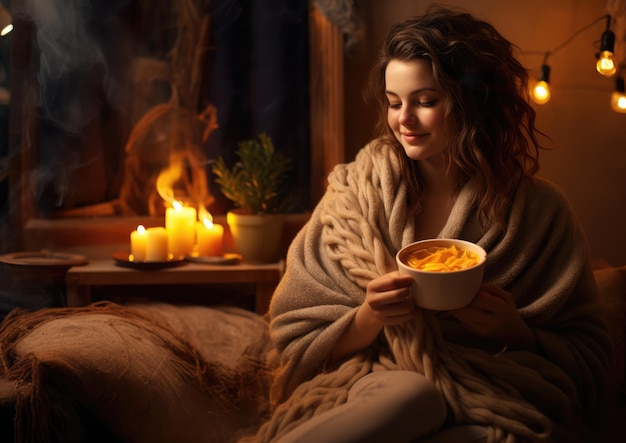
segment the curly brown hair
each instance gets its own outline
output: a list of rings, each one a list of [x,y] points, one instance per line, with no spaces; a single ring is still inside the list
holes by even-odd
[[[450,147],[445,151],[448,168],[454,167],[459,177],[457,193],[468,180],[473,179],[477,187],[477,203],[478,216],[484,226],[493,223],[504,226],[510,197],[520,180],[537,172],[540,146],[538,138],[545,135],[535,128],[535,110],[529,105],[528,72],[513,55],[514,46],[488,23],[478,19],[466,12],[436,6],[430,8],[425,15],[409,18],[394,25],[388,33],[381,50],[378,62],[371,72],[368,94],[380,112],[375,130],[380,147],[391,146],[402,160],[402,172],[409,188],[410,205],[418,212],[420,197],[424,187],[417,170],[417,162],[407,157],[387,122],[387,100],[385,94],[385,71],[390,60],[409,61],[423,58],[430,62],[435,82],[445,95],[447,120],[455,125]]]

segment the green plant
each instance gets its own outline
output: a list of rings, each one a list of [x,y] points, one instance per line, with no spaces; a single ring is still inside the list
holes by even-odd
[[[291,160],[279,152],[275,150],[270,137],[263,133],[256,139],[245,140],[239,143],[236,153],[238,160],[230,169],[221,156],[212,164],[212,171],[216,177],[215,181],[219,185],[224,196],[233,202],[240,212],[254,214],[275,213],[280,211],[281,201],[279,194],[280,188],[285,181],[291,168]]]

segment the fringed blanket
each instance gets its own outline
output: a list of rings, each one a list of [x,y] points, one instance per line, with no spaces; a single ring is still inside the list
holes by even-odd
[[[389,150],[378,152],[371,145],[363,149],[353,163],[337,166],[329,178],[329,188],[307,224],[295,239],[288,254],[286,273],[274,295],[270,309],[271,335],[276,348],[277,377],[272,401],[277,406],[271,419],[260,430],[256,437],[263,442],[280,436],[314,415],[346,401],[348,389],[361,377],[374,370],[407,369],[422,373],[435,384],[449,405],[449,422],[488,425],[489,441],[546,440],[564,441],[567,431],[579,432],[580,423],[595,424],[601,414],[610,356],[610,340],[596,300],[596,289],[587,260],[586,240],[564,197],[556,187],[541,179],[528,179],[513,197],[505,233],[494,229],[480,230],[472,205],[474,194],[472,183],[467,184],[457,198],[450,217],[438,237],[462,238],[479,244],[489,253],[483,282],[500,286],[514,295],[520,315],[534,331],[541,348],[541,354],[519,351],[496,356],[478,346],[462,342],[454,332],[459,324],[441,313],[421,309],[413,322],[386,328],[379,344],[344,361],[339,367],[326,368],[327,357],[363,302],[367,281],[397,269],[394,258],[399,248],[414,241],[414,222],[407,210],[407,194],[400,176],[398,161]]]
[[[266,321],[254,313],[231,307],[178,306],[158,302],[123,307],[107,301],[80,308],[53,308],[30,312],[14,310],[0,326],[0,416],[3,420],[13,415],[3,410],[15,409],[15,423],[7,423],[2,435],[12,441],[6,434],[14,427],[15,442],[42,443],[56,441],[104,441],[99,431],[113,432],[112,441],[185,443],[209,443],[235,441],[237,434],[249,428],[256,429],[266,409],[267,378],[263,362],[268,342]]]

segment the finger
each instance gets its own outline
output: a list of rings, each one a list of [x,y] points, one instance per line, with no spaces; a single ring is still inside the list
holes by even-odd
[[[393,290],[401,288],[405,288],[411,285],[412,279],[410,276],[405,276],[401,275],[396,271],[395,271],[375,279],[369,282],[368,286],[372,291],[379,292],[384,292]]]
[[[499,287],[491,285],[486,285],[480,289],[488,293],[492,296],[501,300],[508,304],[513,303],[513,296],[507,291]]]
[[[490,293],[482,289],[480,289],[477,294],[469,305],[459,309],[462,310],[466,310],[470,312],[492,312],[494,308],[493,305],[493,298]]]
[[[508,306],[515,306],[512,295],[505,291],[495,287],[482,287],[479,291],[474,300],[469,307],[491,313],[499,312],[504,308]]]
[[[406,306],[413,304],[413,300],[411,296],[410,291],[408,287],[404,287],[397,289],[389,290],[385,292],[377,293],[368,299],[370,304],[373,308],[380,309],[390,305],[399,304],[403,304]]]

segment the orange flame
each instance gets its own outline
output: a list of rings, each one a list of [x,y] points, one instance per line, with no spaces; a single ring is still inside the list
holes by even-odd
[[[156,184],[157,191],[163,200],[173,205],[176,203],[174,193],[174,184],[179,180],[182,175],[183,169],[183,165],[179,157],[172,155],[170,158],[170,162],[169,166],[161,171],[157,179]]]
[[[207,210],[204,207],[200,206],[198,212],[198,216],[199,220],[201,220],[205,227],[209,228],[213,227],[214,223],[213,222],[213,217],[211,213]]]

